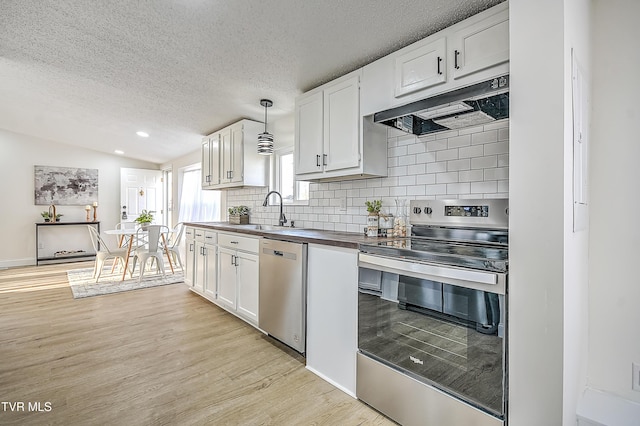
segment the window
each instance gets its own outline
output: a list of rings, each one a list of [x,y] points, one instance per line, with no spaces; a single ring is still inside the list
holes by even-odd
[[[309,196],[309,182],[295,180],[294,158],[293,147],[276,150],[274,157],[275,165],[275,173],[273,173],[275,180],[275,187],[282,196],[284,204],[308,204]]]
[[[182,181],[180,197],[179,214],[179,222],[188,221],[192,222],[207,221],[220,221],[221,191],[207,190],[201,190],[201,171],[199,163],[197,166],[193,166],[183,169],[181,175]]]

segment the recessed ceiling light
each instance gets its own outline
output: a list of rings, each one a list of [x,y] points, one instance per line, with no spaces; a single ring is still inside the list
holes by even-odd
[[[149,134],[143,131],[139,131],[135,133],[137,134],[137,135],[141,137],[149,137]]]
[[[124,154],[124,151],[120,150],[115,150],[114,152],[117,154],[121,155]]]

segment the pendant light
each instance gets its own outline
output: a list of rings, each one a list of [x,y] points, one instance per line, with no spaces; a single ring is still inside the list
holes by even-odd
[[[265,116],[264,123],[265,127],[264,132],[258,135],[258,154],[265,155],[272,155],[274,148],[273,139],[273,135],[267,132],[267,109],[273,105],[272,101],[267,99],[263,99],[259,102],[265,109]]]

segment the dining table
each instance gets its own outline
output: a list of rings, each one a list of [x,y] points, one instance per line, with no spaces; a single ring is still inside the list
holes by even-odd
[[[122,280],[124,281],[126,277],[126,273],[128,269],[129,258],[131,254],[134,243],[135,237],[139,233],[139,228],[124,228],[120,229],[113,229],[104,231],[105,234],[117,236],[119,247],[122,247],[124,243],[128,240],[127,247],[127,254],[125,258],[125,263],[123,271]],[[163,232],[161,235],[163,245],[163,249],[167,255],[170,268],[172,273],[175,273],[166,241],[165,233]],[[133,271],[131,271],[129,276],[133,277]],[[143,229],[140,233],[147,233]],[[141,265],[142,269],[146,265]]]

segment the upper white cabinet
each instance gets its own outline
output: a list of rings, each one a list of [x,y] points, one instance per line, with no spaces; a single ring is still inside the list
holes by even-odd
[[[219,172],[220,164],[219,148],[220,144],[219,141],[220,135],[219,133],[215,133],[204,138],[202,144],[202,162],[201,166],[202,188],[209,188],[220,183],[220,170]]]
[[[419,46],[400,55],[395,58],[395,97],[401,96],[445,82],[447,77],[446,56],[446,38],[443,37],[432,42]]]
[[[266,186],[268,173],[268,157],[257,154],[257,135],[263,131],[263,124],[249,120],[241,120],[241,121],[225,128],[210,135],[203,140],[202,151],[202,183],[203,189],[221,189],[246,186]]]
[[[360,113],[364,116],[489,79],[509,72],[509,28],[508,3],[504,2],[386,56],[362,68]]]
[[[386,131],[373,132],[367,140],[363,140],[363,126],[367,124],[360,114],[360,69],[297,97],[295,109],[295,154],[296,176],[297,180],[325,180],[354,177],[385,176],[387,172],[386,155]],[[381,150],[385,153],[384,158],[378,154]]]
[[[454,59],[453,77],[457,79],[493,66],[509,61],[509,22],[508,9],[500,13],[489,16],[477,22],[471,24],[457,31],[451,36]]]

